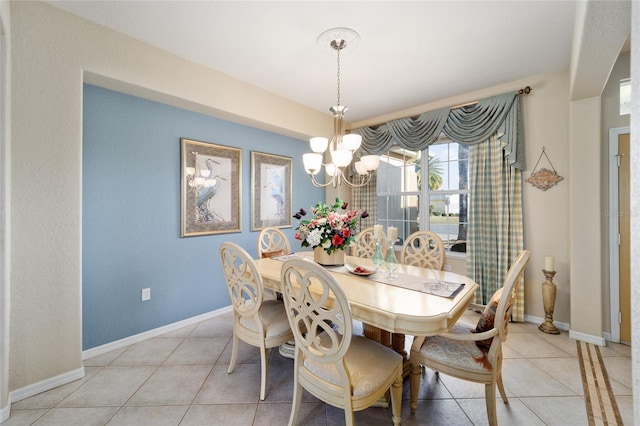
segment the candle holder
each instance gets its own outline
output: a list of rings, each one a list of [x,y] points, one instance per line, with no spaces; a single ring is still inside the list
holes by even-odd
[[[384,243],[379,237],[376,242],[375,251],[375,252],[372,258],[372,262],[376,265],[376,272],[380,272],[381,268],[381,267],[385,262],[385,260],[382,249],[382,246]]]
[[[395,272],[399,266],[397,258],[396,258],[394,245],[397,240],[393,240],[387,239],[388,249],[387,255],[385,265],[388,271],[387,279],[396,279],[397,275]]]
[[[557,271],[552,271],[542,270],[543,273],[546,279],[542,286],[543,303],[545,314],[545,322],[539,325],[539,330],[548,334],[560,334],[560,331],[553,325],[553,314],[555,305],[556,293],[556,286],[552,281]]]

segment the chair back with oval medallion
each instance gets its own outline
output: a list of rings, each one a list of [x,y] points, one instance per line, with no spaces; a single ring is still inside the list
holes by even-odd
[[[234,311],[232,349],[231,359],[227,373],[233,373],[238,353],[239,340],[259,348],[261,360],[261,380],[260,399],[264,400],[266,396],[268,355],[267,349],[278,346],[294,338],[293,337],[282,301],[272,300],[265,300],[262,279],[252,258],[246,251],[235,243],[227,242],[221,244],[219,249],[222,266]]]
[[[294,375],[294,393],[289,425],[297,424],[303,388],[325,403],[344,409],[346,425],[354,425],[354,411],[363,410],[375,403],[391,388],[392,418],[394,425],[399,425],[401,413],[403,361],[402,356],[393,350],[365,337],[352,334],[352,318],[348,301],[344,292],[336,280],[326,269],[314,262],[303,258],[293,258],[284,262],[282,269],[283,296],[290,325],[295,338]]]

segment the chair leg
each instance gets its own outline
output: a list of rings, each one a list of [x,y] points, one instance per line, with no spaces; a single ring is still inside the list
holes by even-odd
[[[490,426],[497,426],[496,400],[495,383],[485,384],[485,393],[486,405],[488,420]]]
[[[233,372],[237,360],[238,350],[239,340],[237,336],[234,334],[232,338],[232,351],[230,363],[227,372],[229,374]]]
[[[296,425],[298,415],[301,401],[301,398],[303,391],[301,386],[297,379],[297,371],[294,375],[294,382],[293,399],[290,417],[289,421],[288,426],[292,426]]]
[[[267,354],[266,349],[263,345],[261,348],[260,346],[261,364],[261,381],[260,400],[264,400],[266,396],[267,374]]]
[[[352,396],[351,389],[343,389],[343,406],[345,417],[345,422],[346,426],[353,426],[355,423],[355,418],[352,401]]]
[[[354,426],[355,422],[354,418],[354,414],[353,410],[351,410],[345,409],[345,422],[346,426]]]
[[[399,426],[401,421],[402,390],[403,378],[401,374],[394,382],[392,385],[391,392],[392,418],[394,426]]]
[[[504,403],[507,404],[508,404],[508,400],[503,384],[502,377],[501,375],[497,377],[497,386]]]
[[[420,384],[421,378],[421,368],[420,364],[416,364],[412,363],[411,365],[410,382],[410,400],[411,414],[415,413],[417,406],[417,402]]]

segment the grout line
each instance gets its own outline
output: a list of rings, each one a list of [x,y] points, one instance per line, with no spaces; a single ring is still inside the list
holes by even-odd
[[[590,426],[601,425],[623,425],[616,401],[611,388],[607,372],[598,347],[592,344],[580,341],[577,341],[578,358],[580,363],[580,368],[583,385],[585,399],[585,403]]]

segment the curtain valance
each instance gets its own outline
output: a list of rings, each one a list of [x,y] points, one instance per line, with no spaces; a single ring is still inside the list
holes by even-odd
[[[520,120],[520,109],[519,96],[515,93],[505,94],[483,99],[475,104],[454,109],[446,108],[424,113],[417,117],[408,117],[390,121],[381,125],[351,129],[352,133],[360,134],[363,138],[362,148],[370,154],[381,154],[389,150],[394,143],[409,150],[422,150],[436,141],[442,132],[452,140],[460,143],[475,144],[488,140],[490,136],[497,133],[502,143],[504,154],[511,166],[523,170],[525,166],[524,161],[524,140]]]

